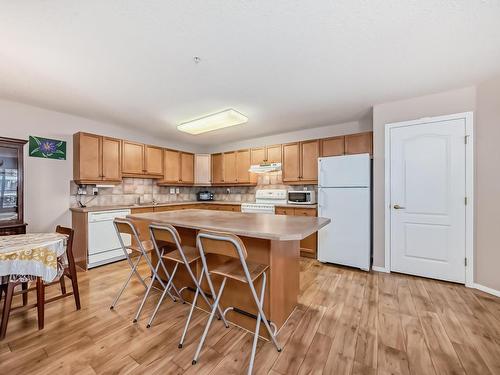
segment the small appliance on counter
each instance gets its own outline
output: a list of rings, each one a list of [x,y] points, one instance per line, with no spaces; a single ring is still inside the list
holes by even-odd
[[[306,204],[304,205],[312,204],[316,204],[316,198],[315,191],[309,191],[305,190],[303,191],[293,190],[289,190],[288,193],[288,203],[293,204]]]
[[[197,200],[200,201],[213,201],[214,199],[214,194],[208,191],[201,191],[197,193]]]

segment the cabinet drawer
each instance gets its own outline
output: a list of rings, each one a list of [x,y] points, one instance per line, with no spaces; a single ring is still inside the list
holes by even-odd
[[[294,209],[292,208],[280,207],[276,207],[275,210],[275,214],[280,215],[294,215]]]
[[[316,215],[316,209],[307,209],[295,208],[295,216],[310,216],[315,217]]]
[[[175,206],[156,206],[158,207],[154,207],[154,212],[160,212],[171,211],[175,209]]]

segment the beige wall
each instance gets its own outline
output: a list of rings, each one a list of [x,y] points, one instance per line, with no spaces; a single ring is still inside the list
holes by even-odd
[[[500,76],[495,79],[490,80],[477,86],[476,106],[476,127],[475,131],[476,149],[476,183],[475,187],[476,197],[476,242],[475,246],[476,250],[475,268],[476,282],[484,286],[500,291],[500,273],[498,269],[500,265],[500,148]]]
[[[373,109],[374,151],[373,189],[374,199],[373,203],[374,209],[374,266],[385,267],[385,152],[385,125],[390,123],[427,117],[451,114],[475,110],[476,91],[474,86],[462,89],[393,102],[375,105]]]
[[[79,131],[84,131],[147,143],[189,150],[189,146],[178,144],[162,142],[141,132],[134,132],[115,125],[104,123],[17,103],[0,100],[0,136],[27,139],[29,135],[34,135],[67,141],[67,161],[27,157],[27,146],[25,146],[25,220],[28,224],[28,230],[32,232],[47,231],[54,228],[56,224],[71,225],[71,218],[69,210],[70,181],[73,177],[72,172],[72,134]]]
[[[306,129],[269,136],[250,139],[238,142],[216,145],[207,148],[208,153],[219,152],[236,150],[240,149],[292,142],[304,140],[322,138],[349,134],[368,131],[372,131],[372,124],[371,113],[368,119],[366,116],[362,120],[343,123],[320,127]]]

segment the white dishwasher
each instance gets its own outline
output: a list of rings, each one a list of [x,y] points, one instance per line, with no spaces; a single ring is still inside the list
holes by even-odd
[[[90,268],[120,260],[125,258],[125,256],[119,242],[113,222],[114,218],[119,217],[125,217],[132,212],[128,209],[116,210],[93,212],[88,213],[88,268]],[[125,245],[131,245],[131,235],[122,235],[123,241]]]

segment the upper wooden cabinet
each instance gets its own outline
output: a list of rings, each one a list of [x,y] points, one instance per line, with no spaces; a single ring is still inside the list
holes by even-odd
[[[279,145],[267,146],[266,149],[266,162],[273,163],[281,163],[282,161],[282,146],[280,143]]]
[[[224,183],[237,183],[237,171],[236,156],[236,152],[227,152],[223,153],[223,179]]]
[[[284,144],[282,147],[282,178],[283,182],[292,182],[299,181],[301,172],[300,163],[300,142],[293,142],[295,143]]]
[[[251,180],[251,175],[249,171],[251,165],[254,160],[256,165],[262,161],[254,159],[256,158],[261,158],[254,153],[254,158],[252,161],[252,151],[249,149],[213,154],[211,156],[212,185],[223,184],[250,184],[256,182]]]
[[[211,154],[195,154],[195,165],[194,169],[195,173],[194,182],[197,185],[201,185],[205,186],[211,184]]]
[[[173,150],[165,149],[163,151],[164,159],[163,163],[164,171],[163,179],[158,183],[162,185],[173,184],[194,184],[194,154]]]
[[[164,149],[164,179],[160,182],[173,183],[178,183],[180,179],[180,151],[175,150]]]
[[[163,176],[164,169],[163,164],[164,161],[163,156],[163,148],[159,147],[146,145],[145,148],[145,170],[146,174],[150,175],[154,175]]]
[[[366,153],[373,154],[373,132],[363,132],[365,133],[360,133],[348,135],[345,136],[345,154],[349,155],[354,154]]]
[[[317,180],[317,159],[319,156],[319,140],[309,140],[311,141],[296,142],[283,145],[282,154],[282,178],[283,182],[290,182],[315,183]]]
[[[121,168],[120,164],[121,158],[121,140],[87,133],[80,132],[73,135],[73,148],[74,152],[73,165],[73,179],[78,183],[97,183],[105,181],[112,183],[119,183],[121,180]]]
[[[218,153],[216,154],[212,154],[211,157],[211,165],[212,183],[215,184],[220,184],[224,183],[224,179],[223,170],[224,170],[223,163],[224,162],[222,153]]]
[[[326,138],[320,140],[320,146],[321,156],[323,157],[344,155],[345,151],[345,136],[339,136],[337,137]]]
[[[131,174],[138,175],[145,174],[146,170],[145,169],[144,157],[145,145],[140,143],[137,143],[129,141],[123,141],[122,145],[122,174]]]
[[[182,183],[193,184],[194,182],[194,154],[191,153],[181,152],[180,159],[181,164],[180,169],[181,171],[180,180]]]
[[[251,156],[251,165],[256,165],[264,163],[266,159],[266,148],[264,147],[260,147],[256,148],[252,148],[250,152]]]
[[[249,149],[245,150],[240,150],[236,152],[236,167],[237,171],[236,178],[236,182],[241,183],[250,183],[250,174],[249,169],[251,165],[251,153]]]
[[[301,162],[301,174],[300,179],[301,181],[316,182],[317,180],[318,165],[317,160],[319,156],[319,140],[313,140],[309,141],[300,142],[301,148],[301,152],[300,156]]]
[[[124,140],[122,144],[122,174],[134,177],[142,177],[161,178],[163,175],[163,149],[160,147],[147,145],[143,144]]]
[[[121,140],[113,138],[106,137],[102,137],[102,179],[105,181],[117,181],[121,180]]]
[[[266,163],[280,163],[282,160],[282,144],[276,145],[271,146],[261,147],[251,149],[251,165]]]

